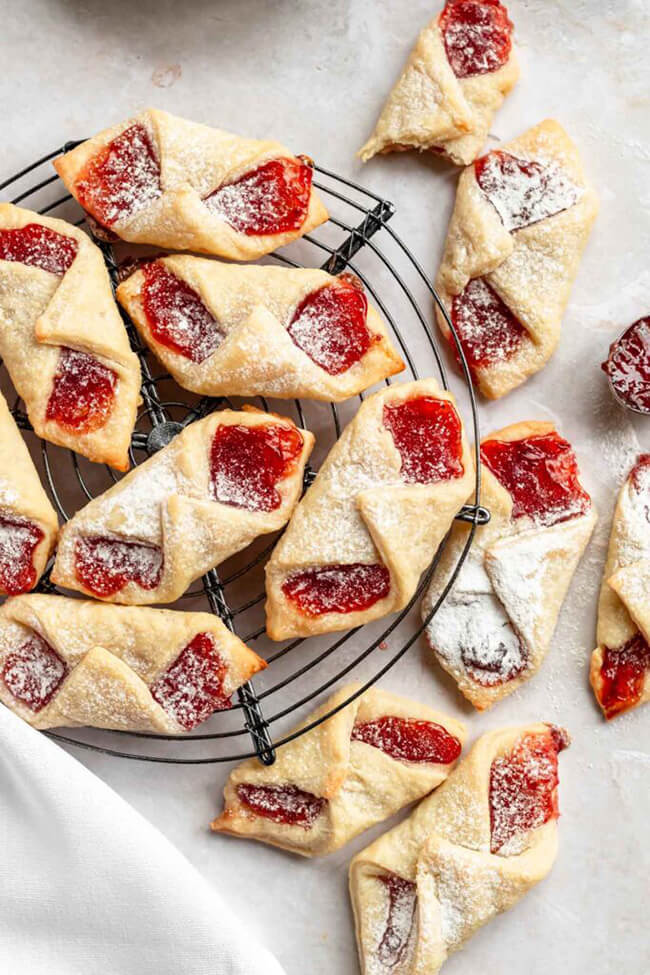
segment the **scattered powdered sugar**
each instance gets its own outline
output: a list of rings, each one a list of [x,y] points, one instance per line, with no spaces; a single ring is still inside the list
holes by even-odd
[[[66,664],[50,646],[37,633],[33,633],[22,645],[7,654],[2,672],[2,678],[6,687],[15,698],[35,713],[43,709],[51,700],[68,672]]]
[[[528,337],[528,333],[500,297],[483,278],[479,277],[470,280],[462,293],[453,297],[452,305],[452,320],[471,368],[485,367],[495,363],[507,360],[520,350],[523,341]]]
[[[26,520],[0,515],[0,589],[13,596],[30,588],[36,580],[36,573],[33,563],[33,552],[44,536],[43,531],[36,525]]]
[[[631,472],[622,490],[620,504],[620,515],[615,525],[618,548],[618,566],[622,567],[643,559],[650,559],[650,458],[647,463],[642,460]]]
[[[585,191],[573,182],[562,168],[554,162],[543,164],[537,161],[521,159],[500,150],[495,150],[475,162],[475,173],[478,184],[499,214],[506,230],[511,231],[520,229],[556,214],[576,204]]]
[[[173,494],[183,494],[181,476],[177,474],[175,452],[169,449],[159,454],[145,466],[138,468],[123,482],[113,497],[101,497],[87,506],[82,512],[84,532],[88,529],[101,533],[106,531],[106,526],[119,525],[120,534],[156,544],[162,543],[161,506]]]
[[[385,887],[387,895],[386,911],[383,932],[377,947],[375,972],[379,973],[392,971],[399,965],[401,970],[408,971],[410,958],[414,950],[416,929],[415,918],[417,899],[417,888],[415,883],[393,874],[382,876],[376,879]]]

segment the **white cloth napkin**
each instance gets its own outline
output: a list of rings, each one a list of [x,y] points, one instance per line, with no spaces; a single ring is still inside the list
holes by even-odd
[[[197,975],[282,975],[282,968],[230,911],[217,893],[159,832],[99,779],[57,745],[29,727],[0,705],[0,972],[4,975]]]

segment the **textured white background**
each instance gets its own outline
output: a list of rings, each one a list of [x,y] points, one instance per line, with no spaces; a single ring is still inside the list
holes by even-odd
[[[512,912],[486,927],[444,970],[449,975],[469,975],[488,965],[493,971],[546,975],[567,971],[576,975],[645,975],[650,969],[648,934],[649,707],[604,726],[587,687],[587,663],[594,639],[594,611],[615,488],[639,447],[650,448],[650,420],[633,425],[611,402],[599,365],[609,344],[624,325],[650,310],[650,116],[649,21],[646,0],[512,0],[523,78],[492,125],[495,138],[509,138],[548,115],[558,117],[576,139],[603,205],[566,314],[560,349],[545,371],[499,404],[482,407],[483,430],[528,417],[552,417],[573,442],[601,513],[600,527],[572,587],[550,654],[540,675],[487,716],[471,714],[416,647],[385,682],[385,687],[409,693],[466,717],[472,738],[487,727],[540,718],[564,723],[573,733],[574,745],[562,759],[561,853],[552,875]],[[2,0],[0,7],[0,100],[3,136],[0,143],[0,178],[64,140],[89,134],[149,104],[250,135],[275,137],[343,174],[357,177],[398,204],[395,224],[428,268],[435,268],[453,198],[454,178],[449,169],[416,155],[376,160],[361,173],[353,153],[369,132],[380,105],[420,27],[436,12],[437,2],[386,0],[185,0],[181,2]],[[290,975],[357,972],[346,890],[346,863],[368,836],[325,861],[309,863],[268,848],[210,835],[205,826],[218,807],[225,769],[144,766],[79,752],[75,753],[156,824],[229,899],[277,953]]]

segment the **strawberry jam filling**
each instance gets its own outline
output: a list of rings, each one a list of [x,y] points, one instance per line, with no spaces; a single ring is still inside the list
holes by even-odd
[[[4,229],[0,231],[0,260],[15,262],[42,269],[56,275],[62,276],[69,269],[75,258],[78,250],[78,244],[76,240],[61,234],[39,224],[32,223],[20,228]]]
[[[296,825],[307,829],[311,828],[328,803],[325,798],[316,796],[293,785],[268,786],[243,783],[237,786],[237,795],[241,803],[254,814],[278,824],[291,826]]]
[[[15,595],[31,590],[36,582],[36,570],[34,564],[34,552],[44,537],[43,531],[34,523],[22,518],[11,517],[0,514],[0,591],[9,595]]]
[[[277,234],[300,230],[305,221],[309,207],[312,179],[312,167],[300,157],[271,160],[244,174],[234,181],[218,188],[204,200],[206,206],[238,232],[251,236]]]
[[[304,615],[315,617],[330,613],[350,613],[366,610],[388,595],[390,591],[390,574],[387,568],[381,564],[349,563],[351,564],[333,564],[294,573],[288,576],[282,585],[282,590],[287,599],[294,603]]]
[[[550,726],[546,734],[526,734],[519,739],[510,752],[492,762],[490,774],[489,798],[491,829],[491,852],[506,855],[514,851],[512,841],[559,816],[557,788],[559,782],[557,756],[569,743],[568,735],[560,729]]]
[[[100,598],[109,598],[122,590],[131,581],[144,590],[153,590],[159,585],[163,567],[163,558],[162,551],[159,547],[136,542],[129,542],[101,536],[82,536],[76,541],[74,553],[76,578],[86,590]]]
[[[255,426],[227,425],[217,426],[211,448],[211,488],[214,499],[223,504],[252,511],[270,512],[276,510],[283,500],[276,486],[294,470],[303,447],[303,437],[296,428],[272,424],[262,424]]]
[[[394,874],[390,874],[376,877],[386,888],[388,903],[384,930],[377,949],[377,959],[384,970],[394,969],[404,961],[409,949],[414,931],[417,891],[416,884]]]
[[[618,399],[625,405],[643,412],[650,412],[650,315],[640,319],[627,329],[623,336],[611,345],[608,359],[602,366]]]
[[[460,78],[464,78],[496,71],[507,62],[511,49],[511,36],[513,25],[509,19],[507,9],[497,0],[448,0],[440,16],[439,23],[448,60],[455,75]]]
[[[50,702],[69,670],[65,663],[48,643],[34,632],[21,646],[7,654],[1,675],[3,682],[13,697],[32,711],[37,714]]]
[[[355,724],[352,730],[351,740],[360,741],[379,749],[390,757],[400,761],[418,763],[448,764],[455,761],[461,753],[461,742],[443,727],[431,721],[411,719],[395,716],[383,716],[374,720]]]
[[[195,290],[187,283],[168,270],[164,264],[155,262],[144,265],[144,281],[141,292],[143,308],[149,328],[154,339],[174,352],[194,362],[202,362],[214,352],[223,340],[225,333]]]
[[[111,414],[118,383],[118,375],[94,357],[84,352],[62,347],[51,393],[46,407],[46,418],[55,422],[62,428],[75,433],[90,433],[104,426]]]
[[[423,396],[391,405],[385,405],[383,411],[383,424],[390,432],[401,459],[401,477],[408,483],[428,484],[461,476],[464,472],[462,461],[462,431],[460,419],[453,405],[448,401],[427,396]]]
[[[527,516],[538,524],[551,525],[585,514],[591,508],[591,499],[579,483],[577,462],[570,444],[555,432],[513,441],[488,440],[481,445],[481,460],[511,495],[513,503],[512,518]]]
[[[478,370],[509,359],[518,352],[527,334],[525,329],[485,279],[479,277],[469,281],[463,292],[452,298],[451,319],[465,356],[472,378],[476,380]],[[458,357],[455,344],[450,334],[449,339],[453,352]]]
[[[75,194],[80,204],[101,224],[110,228],[119,221],[126,221],[161,197],[162,191],[160,183],[160,168],[153,142],[145,126],[136,122],[91,157],[75,183]]]
[[[576,203],[579,193],[578,187],[572,183],[557,165],[543,165],[536,161],[520,159],[500,150],[496,150],[476,160],[474,164],[475,176],[480,187],[497,211],[507,231],[517,230],[564,211]]]
[[[211,634],[203,632],[197,634],[183,650],[174,662],[155,682],[150,689],[153,697],[167,713],[177,721],[180,726],[189,731],[205,720],[215,711],[227,709],[231,706],[230,698],[224,691],[224,681],[227,671],[227,665],[219,653]]]
[[[599,702],[608,720],[633,707],[639,702],[642,694],[646,675],[650,670],[650,647],[640,632],[620,648],[615,649],[605,648],[603,654],[603,660],[600,673],[601,684],[598,693]]]

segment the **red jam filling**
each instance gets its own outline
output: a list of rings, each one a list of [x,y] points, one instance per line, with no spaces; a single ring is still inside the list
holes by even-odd
[[[0,591],[9,595],[16,595],[31,590],[36,582],[37,575],[33,560],[35,550],[44,537],[43,531],[35,524],[25,519],[0,515]]]
[[[650,412],[650,315],[640,319],[627,329],[623,336],[611,345],[607,361],[601,365],[606,373],[618,399],[631,408],[645,412]]]
[[[383,412],[383,424],[390,432],[401,458],[401,473],[403,480],[409,483],[428,484],[461,476],[465,470],[461,461],[462,451],[462,431],[460,419],[453,405],[445,400],[424,396],[385,406]]]
[[[586,513],[591,508],[591,499],[579,483],[577,462],[570,444],[555,432],[513,441],[488,440],[481,445],[481,460],[511,495],[513,501],[512,518],[525,516],[531,517],[537,524],[550,525],[570,519]]]
[[[309,207],[312,179],[312,168],[300,157],[271,160],[244,174],[231,183],[221,186],[205,199],[205,204],[236,231],[250,236],[279,234],[299,230],[305,221]]]
[[[448,60],[455,75],[460,78],[464,78],[496,71],[507,62],[511,50],[511,36],[513,25],[509,19],[507,9],[497,0],[448,0],[439,21]]]
[[[152,695],[159,705],[186,730],[191,730],[205,720],[215,711],[227,709],[232,705],[224,690],[224,681],[227,671],[227,665],[216,648],[213,635],[203,632],[197,634],[183,650],[174,662],[150,687]]]
[[[636,493],[643,494],[647,492],[649,504],[650,502],[650,454],[641,454],[636,464],[630,474],[630,479]],[[650,507],[646,506],[645,511],[646,520],[650,523]]]
[[[282,499],[277,489],[277,484],[288,476],[294,469],[303,447],[303,437],[296,428],[269,424],[262,424],[255,426],[227,425],[217,426],[211,448],[211,487],[213,497],[220,503],[252,511],[272,512],[280,506]]]
[[[243,783],[237,786],[237,794],[241,803],[256,815],[276,823],[291,826],[295,825],[310,829],[327,804],[327,800],[300,789],[294,785],[268,786]]]
[[[451,318],[473,379],[477,380],[477,370],[508,359],[518,352],[528,333],[498,295],[484,279],[479,277],[469,281],[463,292],[453,297],[451,312]],[[451,334],[449,340],[455,355],[459,357]]]
[[[81,536],[75,543],[75,573],[78,580],[87,591],[100,598],[109,598],[122,590],[129,582],[133,582],[145,590],[153,590],[159,585],[163,567],[163,556],[160,547],[140,543],[123,541],[101,536]]]
[[[32,223],[20,228],[4,229],[0,231],[0,260],[15,262],[42,269],[56,275],[62,276],[69,269],[75,258],[78,250],[78,243],[74,239],[58,233],[39,224]]]
[[[62,347],[52,389],[46,410],[46,418],[55,422],[64,429],[76,433],[90,433],[102,427],[107,421],[111,413],[118,383],[118,374],[85,352]]]
[[[315,617],[330,613],[350,613],[366,610],[390,593],[390,573],[383,564],[370,564],[352,563],[329,565],[293,573],[282,583],[282,590],[287,599],[296,604],[302,613],[308,616]]]
[[[144,280],[141,292],[144,312],[153,338],[176,353],[195,362],[202,362],[214,352],[224,338],[224,331],[208,309],[197,292],[188,284],[169,271],[163,264],[155,262],[143,266]]]
[[[599,702],[608,720],[636,705],[641,698],[646,674],[650,669],[650,647],[640,633],[618,649],[604,648],[603,659],[600,673],[601,685],[598,692]]]
[[[15,698],[32,711],[36,713],[42,710],[54,696],[68,671],[66,664],[49,644],[38,635],[34,633],[19,647],[7,654],[1,676],[6,687]]]
[[[518,158],[500,150],[496,150],[476,160],[474,164],[475,175],[479,186],[496,209],[506,229],[510,231],[525,227],[563,211],[574,205],[578,198],[579,190],[557,165],[542,165],[535,161]]]
[[[139,211],[156,201],[162,194],[160,182],[160,168],[153,142],[145,126],[136,123],[124,131],[90,158],[75,184],[75,194],[82,207],[90,213],[104,226],[110,227],[122,220],[128,220]]]
[[[499,853],[514,838],[544,824],[559,815],[557,789],[559,783],[557,756],[568,744],[568,736],[560,729],[550,728],[546,734],[527,734],[521,737],[509,753],[493,761],[490,773],[489,799],[491,826],[491,853]]]
[[[431,721],[411,719],[395,716],[383,716],[375,720],[354,724],[351,739],[361,741],[382,751],[390,757],[400,761],[419,763],[448,764],[457,760],[461,751],[461,742],[443,727]]]
[[[336,283],[327,285],[306,295],[296,309],[287,330],[293,342],[319,366],[331,375],[338,375],[349,369],[364,356],[373,343],[379,340],[379,335],[372,335],[366,324],[368,307],[366,297],[356,278],[351,275],[341,275]]]
[[[413,934],[417,899],[417,891],[416,884],[396,875],[391,874],[376,877],[387,889],[388,907],[384,931],[377,949],[378,960],[385,970],[393,969],[402,962],[407,952]]]

